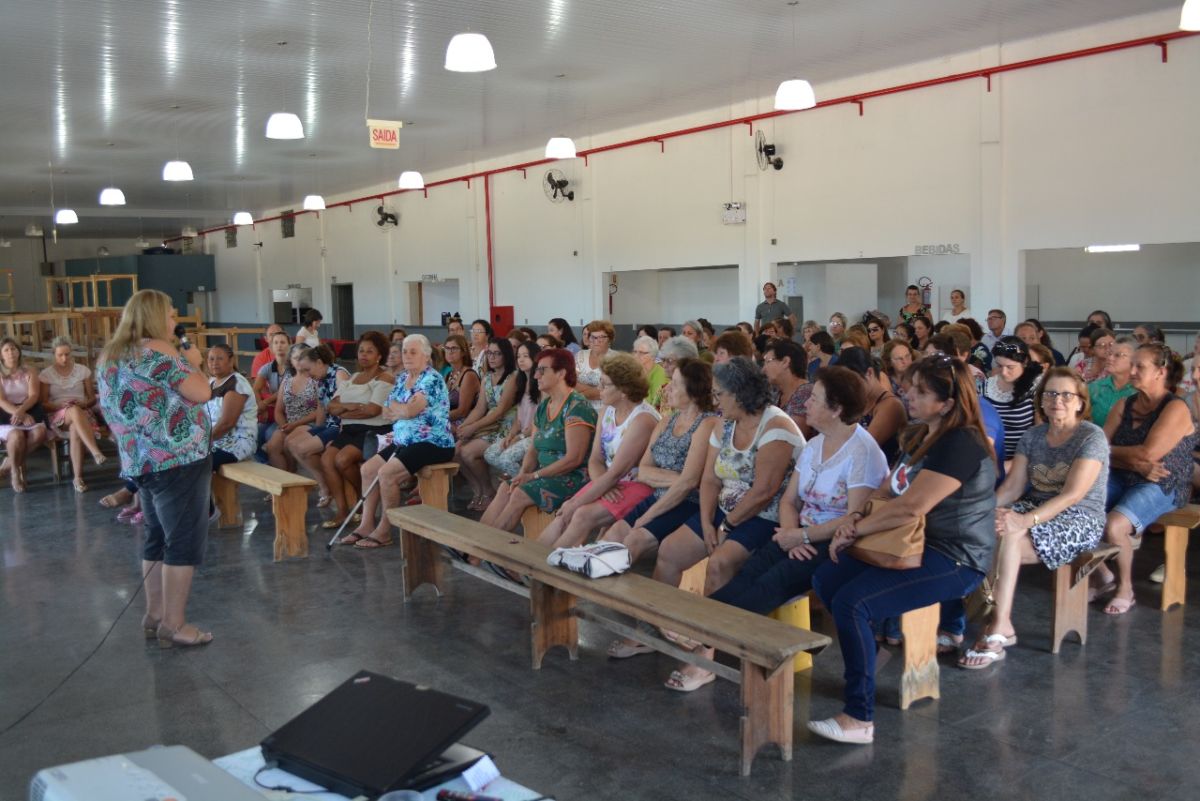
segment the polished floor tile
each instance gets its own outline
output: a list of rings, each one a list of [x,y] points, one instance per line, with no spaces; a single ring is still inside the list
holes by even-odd
[[[840,709],[842,662],[835,646],[819,656],[814,670],[796,677],[795,753],[790,763],[764,751],[749,778],[737,776],[739,692],[723,681],[684,697],[660,687],[676,663],[661,654],[612,661],[603,653],[612,635],[583,623],[579,660],[552,650],[540,671],[530,670],[528,601],[454,571],[442,596],[426,587],[404,602],[398,547],[371,553],[323,547],[329,536],[316,509],[309,512],[309,557],[272,562],[273,517],[257,492],[241,492],[246,522],[240,530],[210,530],[206,563],[197,573],[189,615],[217,635],[212,646],[192,651],[162,650],[142,638],[137,574],[141,530],[117,523],[96,501],[118,484],[110,467],[89,479],[93,491],[78,497],[67,484],[53,485],[35,462],[34,485],[22,497],[0,490],[0,797],[22,800],[30,776],[41,767],[163,743],[184,743],[211,757],[249,747],[363,667],[485,701],[493,714],[466,739],[492,752],[505,775],[558,799],[890,799],[1191,798],[1200,774],[1200,690],[1191,678],[1200,670],[1200,617],[1186,608],[1163,614],[1156,607],[1158,589],[1145,578],[1161,560],[1161,541],[1151,537],[1136,561],[1139,607],[1117,620],[1092,612],[1087,646],[1068,642],[1058,656],[1048,652],[1051,603],[1049,574],[1034,566],[1023,573],[1015,611],[1021,641],[1002,664],[972,673],[942,662],[941,697],[901,712],[896,706],[901,661],[898,652],[880,669],[876,743],[863,749],[816,740],[803,726],[809,716],[827,717]],[[1200,587],[1193,586],[1188,598],[1200,604]]]

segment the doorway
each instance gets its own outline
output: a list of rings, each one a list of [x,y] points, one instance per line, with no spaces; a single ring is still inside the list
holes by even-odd
[[[331,284],[332,318],[333,338],[343,340],[355,340],[354,327],[353,284],[347,283]]]

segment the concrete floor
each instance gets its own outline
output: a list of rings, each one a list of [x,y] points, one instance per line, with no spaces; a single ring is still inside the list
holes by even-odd
[[[738,688],[720,681],[686,697],[661,688],[674,662],[658,654],[614,662],[603,654],[611,635],[584,623],[580,660],[552,651],[540,672],[529,669],[527,608],[521,598],[455,571],[441,599],[426,588],[408,605],[402,599],[399,550],[326,552],[318,512],[310,510],[310,557],[272,563],[273,520],[259,493],[243,488],[245,531],[213,530],[190,604],[190,618],[215,632],[216,641],[205,649],[162,651],[141,636],[142,598],[134,599],[141,530],[117,523],[96,501],[118,485],[112,467],[89,475],[93,490],[78,497],[67,483],[50,485],[43,455],[37,458],[26,495],[0,489],[0,594],[0,801],[21,801],[31,775],[42,767],[164,743],[183,743],[211,758],[251,746],[362,667],[487,702],[493,713],[466,741],[492,752],[504,775],[558,799],[888,799],[969,798],[1194,799],[1200,775],[1200,686],[1192,679],[1200,668],[1200,621],[1189,609],[1157,612],[1157,587],[1145,579],[1161,558],[1161,540],[1150,536],[1136,563],[1139,606],[1121,620],[1093,612],[1088,646],[1069,643],[1057,658],[1048,652],[1050,598],[1048,573],[1034,568],[1025,574],[1016,610],[1020,642],[1006,661],[979,673],[943,665],[941,701],[922,701],[904,714],[897,709],[898,658],[881,669],[876,744],[865,749],[814,740],[803,727],[810,714],[825,718],[840,709],[841,665],[836,646],[820,656],[811,675],[796,676],[796,754],[790,764],[763,753],[749,779],[738,777]],[[1200,601],[1194,570],[1190,609]]]

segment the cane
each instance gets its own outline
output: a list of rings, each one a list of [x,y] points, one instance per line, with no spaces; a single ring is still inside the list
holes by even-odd
[[[345,518],[331,539],[326,546],[327,551],[331,551],[333,546],[341,537],[345,527],[362,507],[370,493],[377,487],[382,474],[383,464],[380,469],[369,486],[362,494],[360,498],[352,510]],[[394,453],[383,463],[385,465],[396,457],[396,453]]]

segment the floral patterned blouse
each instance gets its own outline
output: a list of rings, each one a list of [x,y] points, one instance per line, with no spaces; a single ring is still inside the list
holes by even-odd
[[[535,415],[536,434],[533,438],[533,447],[537,450],[537,467],[544,467],[553,463],[564,457],[567,451],[566,430],[570,426],[583,425],[594,430],[597,418],[590,402],[580,393],[572,391],[567,397],[558,415],[550,419],[549,412],[550,397],[543,398]]]
[[[426,398],[426,408],[414,418],[396,420],[393,424],[393,443],[398,447],[405,447],[417,442],[427,442],[438,447],[453,448],[454,444],[449,421],[449,393],[445,382],[439,373],[430,366],[419,375],[411,388],[407,387],[408,373],[403,371],[398,375],[388,401],[405,405],[418,394],[424,394]]]
[[[727,515],[737,506],[755,481],[757,450],[763,445],[776,441],[788,442],[793,450],[793,458],[787,472],[791,471],[795,457],[805,445],[805,439],[799,431],[779,427],[766,432],[766,426],[772,419],[782,416],[788,419],[786,413],[777,407],[768,405],[763,411],[759,425],[748,448],[744,450],[737,449],[732,443],[737,423],[728,419],[721,429],[714,428],[709,445],[719,449],[714,466],[714,473],[723,482],[718,498],[718,506]],[[786,486],[786,481],[770,502],[757,516],[770,521],[778,521],[779,503]]]
[[[314,381],[317,385],[317,396],[322,406],[327,408],[332,398],[336,395],[340,383],[350,380],[350,372],[339,365],[332,365],[328,369],[324,378]],[[327,413],[325,417],[325,426],[330,427],[341,427],[341,418]]]
[[[309,379],[301,393],[296,393],[293,388],[296,376],[291,374],[286,374],[282,380],[281,385],[286,422],[294,422],[314,412],[319,404],[317,383]]]
[[[623,437],[632,421],[642,414],[650,414],[657,423],[660,418],[659,413],[648,403],[644,401],[635,407],[621,424],[616,424],[616,409],[611,406],[605,406],[600,425],[600,434],[601,446],[606,466],[611,466],[620,447]],[[635,481],[637,476],[637,462],[620,481]]]
[[[208,457],[210,451],[211,423],[203,403],[193,403],[178,393],[179,386],[195,371],[182,356],[173,358],[153,349],[143,347],[135,356],[115,362],[103,362],[99,368],[98,394],[101,408],[117,443],[121,461],[121,475],[125,477],[140,476],[188,465]]]

